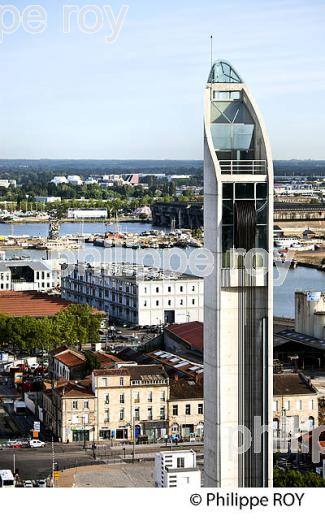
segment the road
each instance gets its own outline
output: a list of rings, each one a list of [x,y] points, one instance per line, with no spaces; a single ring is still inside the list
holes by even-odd
[[[58,443],[54,443],[54,458],[58,465],[58,469],[61,470],[73,467],[89,465],[99,463],[105,463],[122,462],[127,461],[131,462],[133,458],[133,449],[131,445],[123,447],[98,446],[96,450],[96,462],[93,457],[93,451],[89,445],[85,451],[82,446],[73,444],[65,445]],[[45,447],[36,449],[28,448],[5,448],[0,451],[0,469],[14,469],[14,455],[15,453],[16,464],[21,480],[47,478],[51,472],[53,456],[51,443],[47,443]],[[169,444],[168,447],[160,445],[143,445],[135,446],[135,461],[153,458],[155,452],[167,449],[182,449],[192,447],[198,454],[202,453],[203,447],[186,443],[177,447]]]
[[[27,448],[21,448],[15,449],[5,448],[0,451],[0,469],[14,469],[14,454],[16,461],[16,467],[21,479],[40,479],[48,477],[52,470],[52,462],[53,458],[51,445],[50,443],[44,448],[39,448],[35,449]],[[92,464],[92,454],[90,450],[85,451],[77,447],[74,449],[65,450],[61,447],[55,444],[55,459],[60,469],[82,465]]]

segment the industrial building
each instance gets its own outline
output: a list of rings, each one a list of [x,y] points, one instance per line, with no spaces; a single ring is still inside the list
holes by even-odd
[[[154,226],[168,227],[180,229],[180,228],[195,229],[203,227],[203,202],[172,202],[168,203],[160,202],[156,202],[151,206],[152,214],[152,222]]]
[[[77,219],[107,219],[108,214],[107,209],[103,209],[89,208],[84,209],[70,208],[72,209],[68,209],[67,216],[68,218]]]

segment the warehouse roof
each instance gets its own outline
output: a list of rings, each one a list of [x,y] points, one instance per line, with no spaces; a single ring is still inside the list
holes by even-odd
[[[174,324],[170,325],[165,329],[165,333],[166,333],[177,339],[178,338],[184,343],[191,349],[196,349],[203,353],[203,323],[198,321],[194,321],[189,323],[179,324]]]
[[[0,261],[0,270],[1,272],[10,270],[10,267],[29,267],[33,270],[38,271],[51,271],[50,267],[44,262],[40,260],[8,260],[6,261]]]
[[[311,386],[305,378],[299,373],[285,373],[281,374],[273,374],[273,396],[290,395],[304,395],[315,394],[317,393]]]
[[[203,377],[204,367],[203,369],[203,364],[197,362],[193,362],[185,358],[173,353],[161,350],[157,350],[147,354],[149,357],[162,364],[167,371],[178,372],[184,374],[189,377],[196,380]]]
[[[0,314],[6,314],[12,316],[30,316],[39,317],[52,316],[68,307],[71,303],[67,302],[56,296],[52,296],[34,291],[26,291],[22,292],[16,291],[2,291],[0,294]]]

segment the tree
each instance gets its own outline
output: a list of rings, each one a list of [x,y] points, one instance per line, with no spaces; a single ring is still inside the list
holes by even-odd
[[[0,317],[0,345],[2,346],[6,346],[4,345],[8,344],[8,318],[10,318],[6,315],[1,314]]]
[[[0,315],[0,346],[8,345],[12,347],[15,353],[24,350],[31,352],[36,349],[49,350],[58,346],[67,346],[69,347],[86,343],[95,343],[99,341],[99,325],[102,318],[101,314],[93,314],[91,307],[84,305],[70,305],[68,308],[51,317],[38,318],[29,316],[23,316],[17,317],[4,315]]]
[[[289,469],[283,470],[279,468],[274,468],[274,472],[273,479],[274,487],[325,487],[325,481],[322,477],[315,473],[311,471],[303,473],[297,470]]]
[[[88,305],[74,304],[68,307],[64,310],[60,312],[55,316],[56,320],[57,332],[59,344],[64,344],[68,346],[72,346],[77,344],[81,346],[84,343],[97,343],[99,340],[99,325],[102,318],[100,314],[93,314],[92,308]]]
[[[94,369],[96,369],[100,368],[101,364],[99,360],[96,356],[92,351],[85,351],[84,354],[86,358],[86,367],[87,373],[91,373]]]

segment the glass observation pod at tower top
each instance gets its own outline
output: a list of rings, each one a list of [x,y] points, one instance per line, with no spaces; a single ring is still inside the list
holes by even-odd
[[[211,168],[210,175],[215,176],[217,187],[215,195],[218,195],[218,213],[214,222],[222,225],[222,243],[218,249],[223,252],[223,267],[230,267],[229,251],[233,248],[243,247],[247,250],[258,248],[268,251],[272,244],[272,207],[270,203],[273,195],[273,166],[268,136],[262,117],[248,88],[239,75],[229,63],[224,60],[218,60],[213,64],[208,79],[205,97],[205,160],[208,156]],[[251,233],[246,235],[245,241],[240,228],[240,215],[245,212],[251,213]],[[261,258],[254,261],[261,263]]]

